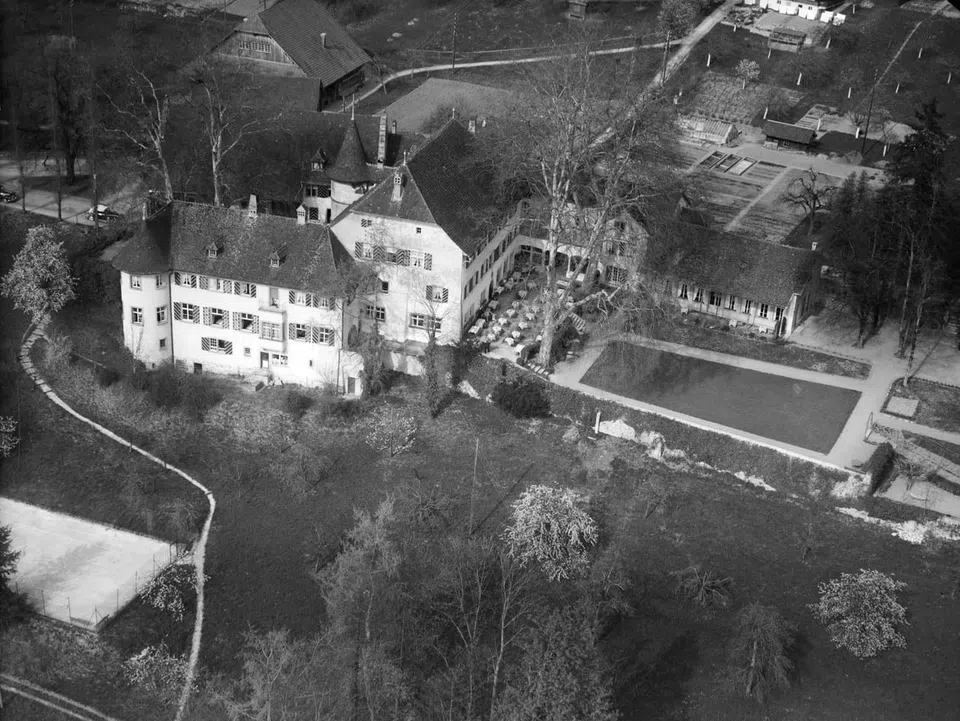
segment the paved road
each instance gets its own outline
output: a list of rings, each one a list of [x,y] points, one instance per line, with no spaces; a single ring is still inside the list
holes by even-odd
[[[57,197],[55,191],[28,188],[25,197],[27,211],[54,218],[58,218]],[[86,213],[92,205],[91,196],[63,195],[62,200],[62,221],[83,225],[92,226],[93,222],[86,219]],[[0,183],[8,190],[20,192],[18,176],[19,172],[14,158],[9,153],[1,153],[0,158]],[[107,195],[100,200],[101,204],[111,205],[122,211],[132,203],[137,196],[138,188],[134,185],[124,188],[121,192]],[[29,178],[52,177],[50,172],[41,166],[35,168],[32,162],[24,174]],[[20,209],[22,205],[20,200],[6,207]]]

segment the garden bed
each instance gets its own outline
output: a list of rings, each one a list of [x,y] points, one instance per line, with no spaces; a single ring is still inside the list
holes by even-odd
[[[868,378],[871,368],[871,364],[847,359],[791,344],[745,337],[738,332],[715,330],[686,322],[684,323],[664,324],[652,335],[657,339],[708,350],[796,368],[860,379]]]
[[[912,379],[905,388],[902,380],[896,381],[891,388],[891,395],[919,400],[917,411],[912,420],[919,424],[950,432],[960,432],[960,387],[947,386],[919,379]]]

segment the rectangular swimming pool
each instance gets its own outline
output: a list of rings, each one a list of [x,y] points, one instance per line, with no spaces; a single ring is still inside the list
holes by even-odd
[[[830,452],[860,397],[859,391],[799,380],[617,341],[609,344],[580,381],[585,385],[778,441],[825,454]]]

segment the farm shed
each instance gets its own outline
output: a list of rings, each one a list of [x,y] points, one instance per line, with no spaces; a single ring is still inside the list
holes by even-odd
[[[735,125],[718,120],[713,120],[698,116],[680,116],[678,122],[683,133],[691,138],[717,144],[726,144],[736,137],[739,133]]]
[[[790,29],[790,28],[781,27],[773,30],[768,39],[768,47],[773,49],[796,53],[799,52],[806,40],[806,34],[800,31]]]
[[[763,128],[763,132],[766,138],[765,145],[769,147],[806,150],[812,145],[816,133],[813,129],[776,121],[766,121]]]

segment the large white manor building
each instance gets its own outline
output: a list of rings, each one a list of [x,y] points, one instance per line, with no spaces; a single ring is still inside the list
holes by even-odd
[[[245,210],[174,201],[146,215],[140,229],[113,261],[121,273],[124,340],[131,353],[149,365],[173,361],[199,372],[269,373],[286,382],[331,386],[348,395],[361,392],[363,363],[356,342],[376,325],[388,367],[414,375],[420,372],[420,359],[432,333],[441,345],[460,341],[517,263],[555,263],[570,276],[584,251],[566,245],[550,258],[542,229],[527,219],[527,204],[498,210],[482,179],[482,167],[473,161],[474,138],[470,131],[453,119],[392,167],[382,164],[386,121],[381,120],[379,149],[366,148],[355,121],[350,120],[335,158],[316,155],[304,184],[296,219],[258,212],[256,197]],[[647,274],[648,284],[682,309],[706,313],[786,336],[809,311],[820,273],[814,253],[758,240],[738,238],[690,226],[684,250],[676,253],[629,218],[615,223],[594,264],[602,284],[620,285],[635,271]]]

